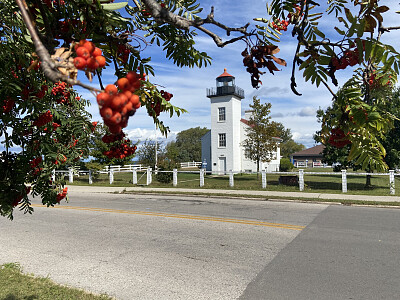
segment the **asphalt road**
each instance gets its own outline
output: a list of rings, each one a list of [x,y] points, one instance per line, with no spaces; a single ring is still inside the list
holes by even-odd
[[[52,278],[56,282],[83,288],[98,293],[106,293],[119,299],[351,299],[397,299],[400,294],[399,286],[400,278],[398,252],[400,248],[400,238],[399,233],[400,209],[378,209],[285,202],[269,202],[248,200],[174,196],[103,194],[85,194],[70,192],[71,202],[52,208],[41,207],[36,200],[34,215],[15,214],[15,220],[0,219],[0,263],[20,262],[25,271]]]

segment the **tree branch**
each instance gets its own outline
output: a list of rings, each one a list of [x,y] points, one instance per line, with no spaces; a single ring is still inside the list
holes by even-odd
[[[219,22],[214,19],[214,8],[212,7],[209,15],[204,19],[194,18],[196,19],[191,20],[173,13],[167,9],[162,7],[157,1],[153,0],[142,0],[147,9],[152,16],[156,22],[163,23],[167,23],[172,25],[180,29],[189,30],[191,26],[200,30],[212,38],[217,46],[221,48],[228,44],[233,43],[239,40],[244,39],[248,36],[255,35],[252,33],[247,32],[247,29],[250,24],[250,22],[243,26],[235,28],[233,27],[229,27]],[[236,37],[223,42],[220,36],[209,30],[203,27],[204,24],[211,24],[223,29],[227,32],[227,36],[229,36],[231,32],[237,32],[241,33],[241,37]]]
[[[78,80],[70,78],[70,77],[61,73],[57,70],[57,66],[51,58],[49,53],[41,41],[37,32],[30,17],[28,12],[28,8],[25,0],[15,0],[20,10],[22,18],[28,30],[31,37],[37,54],[41,62],[41,68],[46,77],[53,82],[63,81],[69,84],[74,85],[78,85],[91,91],[100,92],[100,90],[88,85],[84,84]]]

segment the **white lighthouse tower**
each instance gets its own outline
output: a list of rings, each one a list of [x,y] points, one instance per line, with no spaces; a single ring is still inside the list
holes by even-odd
[[[202,148],[203,158],[207,163],[207,169],[215,173],[224,173],[230,170],[238,171],[242,169],[241,162],[240,134],[241,128],[241,101],[244,97],[244,91],[235,85],[235,77],[227,73],[225,68],[224,73],[216,78],[216,88],[211,88],[207,89],[207,96],[211,102],[211,131],[205,135],[203,141],[205,142]],[[210,141],[208,144],[206,140]]]

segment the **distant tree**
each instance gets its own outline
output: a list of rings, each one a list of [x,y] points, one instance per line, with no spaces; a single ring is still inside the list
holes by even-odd
[[[172,141],[168,143],[167,144],[165,147],[165,153],[167,158],[174,162],[178,162],[179,160],[179,153],[180,153],[179,149],[176,144],[176,141]]]
[[[296,142],[292,139],[291,139],[286,142],[282,142],[280,145],[280,150],[281,156],[285,158],[289,158],[290,155],[296,152],[298,152],[304,150],[306,147],[302,144]]]
[[[156,158],[155,154],[156,146],[155,141],[153,140],[146,139],[139,147],[136,153],[138,159],[141,164],[155,168]],[[157,143],[157,159],[161,161],[165,158],[164,150],[161,143]]]
[[[253,97],[253,102],[250,106],[253,112],[248,121],[248,127],[246,128],[247,138],[241,143],[245,150],[245,157],[257,163],[257,174],[259,171],[259,166],[261,162],[268,162],[273,158],[272,153],[276,150],[277,142],[274,138],[278,136],[278,123],[271,121],[270,115],[271,103],[260,104],[260,99]]]
[[[282,157],[287,158],[293,153],[300,151],[305,149],[305,145],[298,143],[293,140],[293,136],[290,128],[285,128],[283,124],[279,122],[277,124],[277,128],[279,133],[278,135],[282,140],[280,144],[280,152]]]
[[[400,122],[398,119],[394,119],[394,128],[386,134],[385,138],[382,143],[386,150],[386,154],[385,161],[389,167],[389,169],[395,169],[399,168],[400,164]],[[391,99],[387,104],[387,111],[390,111],[394,116],[400,117],[400,89],[398,88],[393,91]]]
[[[196,127],[182,131],[177,134],[176,141],[168,144],[166,148],[167,153],[167,157],[178,162],[201,161],[201,137],[210,130],[206,128]]]
[[[277,129],[279,133],[278,135],[282,140],[281,144],[284,143],[288,142],[288,141],[292,140],[293,134],[292,136],[291,129],[289,128],[285,128],[283,124],[279,122],[277,122]]]

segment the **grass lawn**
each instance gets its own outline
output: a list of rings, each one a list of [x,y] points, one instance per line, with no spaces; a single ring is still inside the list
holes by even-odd
[[[305,170],[304,181],[305,179],[305,187],[304,192],[328,193],[342,193],[341,173],[334,174],[318,175],[307,174],[310,172],[332,172],[332,168],[310,168]],[[229,187],[229,176],[206,175],[204,189],[219,189],[242,190],[262,190],[261,175],[251,174],[243,174],[234,174],[234,187]],[[382,176],[374,175],[371,180],[372,184],[372,188],[365,188],[366,175],[347,175],[348,184],[347,186],[348,194],[383,195],[389,195],[389,176]],[[280,174],[267,174],[267,190],[276,191],[299,192],[299,186],[288,186],[279,184],[279,178]],[[182,173],[178,172],[178,188],[199,188],[199,173]],[[113,186],[132,187],[132,172],[114,173],[114,181]],[[107,174],[100,174],[98,178],[93,181],[93,186],[110,186],[109,182],[109,178]],[[74,177],[74,185],[88,185],[88,176]],[[143,172],[137,172],[138,185],[146,187],[146,174]],[[153,179],[152,184],[148,187],[173,187],[172,182],[168,184],[159,183],[153,173]],[[400,195],[400,179],[397,175],[395,178],[395,186],[399,187],[396,191],[396,195]]]
[[[38,277],[28,274],[23,274],[19,265],[14,263],[11,263],[0,266],[0,299],[5,300],[29,299],[52,300],[64,300],[68,299],[91,300],[111,300],[111,297],[104,295],[95,295],[82,290],[59,285],[46,278]]]

